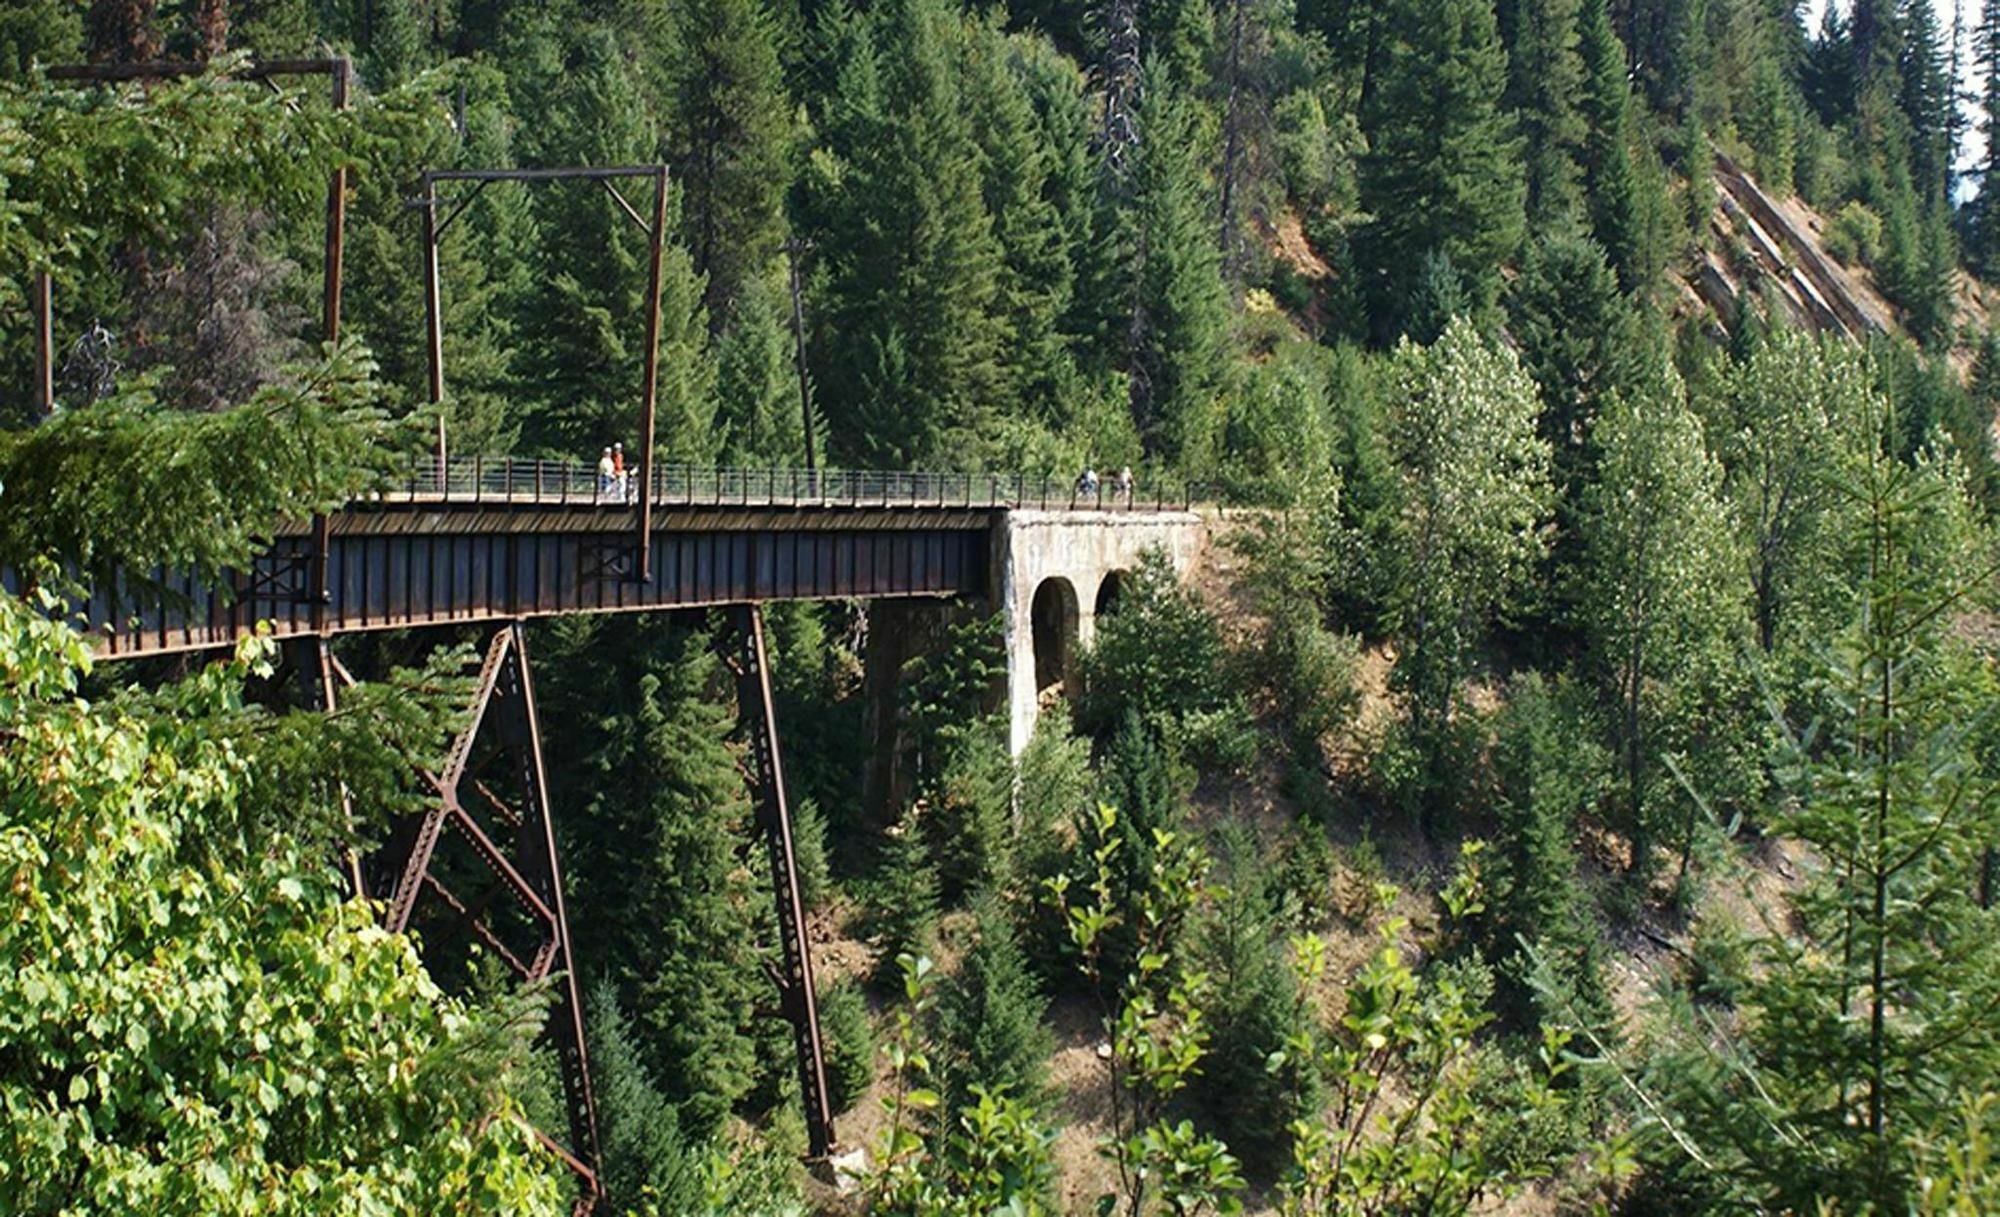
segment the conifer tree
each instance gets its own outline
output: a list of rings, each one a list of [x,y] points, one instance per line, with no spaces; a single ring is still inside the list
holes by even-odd
[[[1015,61],[1021,39],[1007,37],[987,19],[970,23],[960,46],[965,105],[983,117],[975,132],[984,163],[982,196],[1002,255],[995,301],[1003,320],[1002,379],[994,405],[1005,416],[1052,419],[1068,355],[1060,325],[1071,308],[1074,284],[1071,245],[1050,186],[1058,154],[1050,146]]]
[[[1945,199],[1951,169],[1949,135],[1952,124],[1955,84],[1947,76],[1944,40],[1932,0],[1911,0],[1899,19],[1903,34],[1900,65],[1901,90],[1900,101],[1910,132],[1910,173],[1921,200],[1932,204]]]
[[[1603,946],[1591,922],[1587,895],[1577,877],[1578,858],[1572,839],[1578,817],[1593,809],[1610,775],[1610,758],[1594,738],[1596,731],[1577,704],[1576,689],[1565,682],[1552,687],[1537,673],[1522,673],[1511,681],[1495,728],[1494,767],[1499,786],[1492,854],[1485,872],[1489,893],[1487,952],[1497,966],[1499,1013],[1522,1030],[1608,1014],[1602,972]],[[1560,992],[1541,993],[1523,943],[1541,962]]]
[[[72,62],[82,57],[83,17],[67,0],[24,0],[0,13],[0,81],[22,80],[32,63]]]
[[[899,973],[898,958],[904,955],[924,955],[929,948],[940,907],[938,876],[926,841],[925,826],[916,808],[909,810],[890,831],[881,845],[876,868],[876,888],[874,897],[875,935],[879,940],[875,973],[878,983],[890,983]]]
[[[524,302],[523,346],[539,408],[524,431],[529,441],[564,454],[588,454],[612,442],[632,440],[639,413],[645,332],[643,302],[647,281],[645,237],[604,190],[589,183],[557,183],[538,189],[532,197],[538,221],[535,294]],[[575,65],[543,64],[523,83],[524,101],[546,117],[523,132],[523,159],[558,164],[640,164],[656,156],[656,135],[635,76],[610,29],[592,28],[573,34]],[[706,352],[707,322],[701,308],[702,284],[684,247],[670,242],[663,261],[658,445],[665,460],[713,457],[713,365]],[[669,225],[676,225],[677,201],[669,210]]]
[[[1148,64],[1138,119],[1141,143],[1131,171],[1128,242],[1132,260],[1127,359],[1133,417],[1149,452],[1190,472],[1208,467],[1219,421],[1217,406],[1227,367],[1230,313],[1205,176],[1201,171],[1193,106],[1159,60]]]
[[[1508,290],[1507,303],[1522,362],[1540,387],[1545,404],[1539,430],[1552,449],[1557,488],[1567,497],[1579,489],[1589,473],[1591,434],[1599,406],[1612,390],[1638,380],[1637,320],[1596,243],[1578,233],[1559,230],[1530,243],[1519,274]]]
[[[1499,265],[1514,253],[1522,237],[1524,189],[1512,126],[1500,105],[1506,83],[1506,57],[1498,39],[1491,5],[1483,0],[1394,0],[1385,16],[1380,81],[1365,97],[1360,120],[1370,148],[1361,165],[1361,206],[1376,218],[1357,235],[1356,252],[1376,321],[1376,338],[1388,339],[1401,331],[1414,274],[1426,252],[1440,250],[1447,254],[1482,306],[1495,297]]]
[[[892,466],[944,460],[946,453],[975,450],[999,383],[1004,327],[998,295],[1003,254],[984,203],[981,153],[956,67],[953,44],[960,18],[943,0],[895,0],[864,15],[849,16],[842,27],[837,92],[827,126],[829,150],[838,160],[838,180],[823,181],[828,283],[818,322],[841,339],[815,347],[837,457]]]
[[[371,0],[363,6],[361,41],[363,52],[361,65],[364,78],[375,88],[389,88],[405,82],[421,68],[424,49],[424,31],[414,0]]]
[[[615,985],[602,980],[591,988],[587,1006],[589,1057],[599,1128],[603,1187],[619,1204],[635,1206],[648,1201],[663,1211],[686,1211],[699,1201],[701,1180],[680,1133],[676,1111],[660,1092],[643,1063]]]
[[[1616,269],[1621,288],[1629,294],[1651,283],[1657,272],[1656,260],[1649,255],[1646,227],[1631,150],[1630,90],[1625,49],[1616,36],[1610,17],[1609,0],[1584,0],[1578,20],[1581,32],[1579,50],[1585,76],[1580,108],[1585,125],[1581,159],[1584,186],[1592,232]]]
[[[711,326],[722,327],[747,280],[767,272],[784,239],[783,200],[790,181],[792,111],[777,53],[777,29],[764,0],[692,0],[674,7],[679,53],[668,67],[674,83],[672,117],[666,132],[682,194],[682,219],[695,272],[706,277],[703,301]]]
[[[772,273],[746,278],[728,305],[728,320],[715,341],[718,453],[726,465],[800,467],[805,449],[791,324],[784,315],[783,289]]]
[[[1582,106],[1587,81],[1584,62],[1579,53],[1579,0],[1519,0],[1512,7],[1516,25],[1508,57],[1510,76],[1508,98],[1520,130],[1525,161],[1526,215],[1531,223],[1542,224],[1573,214],[1580,206],[1578,161],[1589,133]]]
[[[663,628],[658,620],[595,620],[552,630],[542,692],[551,753],[581,757],[552,796],[578,808],[575,842],[564,847],[576,888],[575,904],[591,910],[572,937],[585,965],[617,986],[643,1067],[675,1110],[688,1139],[706,1139],[758,1080],[753,1019],[767,992],[761,977],[758,928],[767,902],[737,855],[751,842],[749,798],[728,742],[735,719],[720,666],[703,635]],[[607,674],[606,654],[619,657]]]
[[[1454,318],[1471,318],[1477,310],[1477,302],[1448,254],[1438,249],[1431,249],[1423,254],[1406,306],[1405,337],[1421,345],[1436,342]]]
[[[850,979],[844,978],[830,985],[819,997],[818,1011],[825,1037],[829,1100],[836,1114],[851,1109],[873,1081],[876,1064],[876,1049],[865,998],[859,986]]]
[[[1988,184],[2000,183],[2000,70],[2000,4],[2000,0],[1983,0],[1973,40],[1974,61],[1984,76],[1979,130],[1985,141],[1985,154],[1978,169],[1982,189],[1973,204],[1967,255],[1972,269],[1988,276],[2000,268],[2000,189],[1987,189]]]
[[[991,894],[982,894],[971,901],[977,937],[945,990],[940,1003],[940,1037],[952,1052],[944,1067],[947,1105],[954,1110],[970,1098],[974,1085],[1036,1105],[1046,1083],[1047,1060],[1055,1045],[1046,1020],[1048,1004],[1030,970],[1004,903]]]
[[[1800,84],[1805,101],[1821,123],[1831,126],[1852,116],[1857,96],[1857,82],[1854,53],[1849,36],[1849,24],[1839,5],[1829,4],[1822,9],[1819,31],[1808,47],[1801,73]]]
[[[1277,936],[1279,894],[1270,865],[1259,855],[1257,843],[1241,824],[1230,824],[1218,836],[1215,847],[1220,894],[1198,927],[1192,952],[1212,982],[1205,1008],[1212,1034],[1210,1050],[1189,1089],[1189,1099],[1254,1175],[1272,1175],[1286,1160],[1292,1122],[1316,1111],[1319,1092],[1312,1071],[1289,1053],[1300,997],[1295,979],[1278,951]]]
[[[1750,98],[1738,123],[1750,146],[1756,174],[1766,189],[1781,193],[1794,191],[1797,144],[1796,118],[1792,91],[1775,59],[1767,56],[1758,60]]]

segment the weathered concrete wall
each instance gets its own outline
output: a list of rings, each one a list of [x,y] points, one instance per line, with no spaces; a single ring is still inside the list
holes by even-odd
[[[1078,647],[1089,646],[1094,636],[1096,602],[1108,577],[1133,569],[1144,549],[1162,547],[1182,573],[1190,570],[1203,544],[1206,528],[1199,514],[1191,511],[1082,512],[1017,510],[1004,513],[994,524],[994,570],[990,584],[1003,611],[1008,670],[1010,749],[1017,756],[1031,739],[1039,709],[1034,608],[1036,593],[1055,580],[1064,582],[1073,598],[1073,636],[1064,641],[1064,676],[1073,676]]]

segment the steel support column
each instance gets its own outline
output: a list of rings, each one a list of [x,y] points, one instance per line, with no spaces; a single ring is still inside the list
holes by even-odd
[[[45,419],[54,411],[54,357],[52,277],[48,269],[34,271],[31,280],[31,303],[34,325],[35,367],[34,398],[38,416]]]
[[[312,712],[331,713],[337,709],[338,689],[345,683],[343,670],[333,656],[328,638],[323,635],[311,635],[289,644],[293,665],[298,673],[304,709]],[[366,898],[366,888],[359,857],[351,841],[341,852],[341,870],[351,897]],[[340,788],[340,799],[345,820],[351,826],[353,822],[353,807],[349,789],[343,781]]]
[[[448,457],[446,428],[442,404],[444,393],[443,373],[441,297],[439,258],[439,229],[435,183],[431,172],[422,175],[420,204],[423,213],[424,277],[427,329],[428,400],[437,413],[437,476],[440,493],[445,490],[445,476]]]
[[[435,805],[401,822],[376,861],[376,890],[388,892],[385,926],[396,933],[423,921],[427,956],[452,933],[480,943],[530,985],[554,979],[555,1004],[546,1030],[560,1058],[570,1129],[570,1144],[553,1147],[576,1169],[584,1187],[577,1212],[586,1213],[600,1197],[598,1137],[580,995],[568,932],[559,861],[549,809],[539,724],[522,627],[515,621],[497,631],[487,649],[465,725],[453,742],[441,772],[424,775],[438,797]],[[494,788],[502,779],[481,774],[507,775],[511,803]],[[482,889],[468,897],[467,876]]]
[[[656,480],[654,465],[658,382],[659,337],[661,326],[661,282],[668,179],[665,165],[658,167],[654,181],[655,196],[651,224],[647,227],[649,246],[649,276],[646,301],[646,341],[644,355],[637,539],[638,578],[642,583],[651,581],[652,487]]]
[[[738,684],[739,711],[748,721],[752,746],[752,779],[758,818],[768,849],[783,955],[783,1006],[793,1026],[810,1157],[817,1160],[830,1156],[835,1140],[809,943],[807,939],[791,821],[784,782],[760,607],[751,603],[730,609],[738,648],[733,666]]]

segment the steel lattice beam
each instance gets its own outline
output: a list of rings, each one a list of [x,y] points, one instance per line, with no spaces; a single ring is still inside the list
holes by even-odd
[[[393,932],[406,932],[417,915],[456,926],[488,949],[530,984],[555,976],[556,1001],[547,1030],[560,1059],[570,1130],[569,1146],[548,1142],[576,1170],[584,1186],[577,1210],[584,1214],[600,1199],[598,1134],[579,990],[569,936],[557,848],[549,812],[540,731],[523,631],[518,620],[496,631],[487,648],[465,724],[452,743],[442,773],[425,773],[437,799],[427,810],[405,818],[375,861],[379,887],[389,893],[384,925]],[[453,831],[473,867],[492,881],[485,895],[468,903],[435,872],[447,828]],[[477,773],[474,752],[496,747],[517,785],[519,808],[510,808]],[[530,949],[506,942],[494,923],[495,913],[510,908],[534,934]],[[495,818],[512,832],[511,840],[483,826],[467,804],[506,811]]]
[[[783,774],[760,607],[753,603],[732,607],[731,616],[735,637],[739,711],[747,721],[752,745],[752,781],[759,824],[767,845],[783,954],[782,998],[785,1011],[793,1027],[810,1158],[825,1159],[832,1153],[835,1137],[809,942],[807,938],[792,826]]]

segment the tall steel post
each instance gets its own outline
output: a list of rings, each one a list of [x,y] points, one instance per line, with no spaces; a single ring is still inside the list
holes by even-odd
[[[438,218],[434,176],[429,170],[422,174],[420,204],[423,216],[424,278],[427,325],[428,388],[430,402],[437,413],[437,472],[439,493],[446,491],[447,434],[443,409],[444,389],[442,358],[442,332]]]
[[[816,473],[815,432],[805,338],[802,281],[800,267],[800,254],[809,246],[794,234],[788,237],[783,247],[787,255],[791,313],[795,344],[795,366],[799,389],[805,468],[810,475]]]
[[[740,710],[749,720],[754,765],[753,776],[758,819],[766,840],[780,932],[784,967],[782,1003],[793,1026],[810,1157],[823,1160],[831,1154],[835,1140],[809,943],[806,936],[803,899],[799,885],[795,847],[782,768],[760,607],[754,603],[732,606],[731,615],[739,650],[735,666]]]
[[[385,928],[397,934],[419,927],[428,953],[453,932],[481,944],[528,985],[554,981],[557,1002],[546,1029],[561,1060],[570,1135],[569,1146],[548,1142],[576,1171],[585,1188],[578,1212],[586,1212],[600,1196],[600,1154],[579,987],[569,938],[559,859],[549,807],[539,724],[523,631],[517,621],[498,630],[489,643],[466,723],[453,742],[441,771],[425,775],[438,798],[426,811],[405,817],[374,862],[374,889],[386,897]],[[513,777],[511,802],[491,772]],[[458,887],[467,874],[480,875],[481,891]],[[508,902],[517,916],[503,919],[494,915],[500,903]],[[456,865],[439,866],[446,849],[456,852]]]
[[[341,670],[332,654],[327,636],[315,634],[299,639],[289,647],[299,679],[305,709],[310,712],[331,713],[336,709]],[[367,893],[359,855],[350,843],[341,851],[341,869],[351,897],[366,899]],[[340,799],[345,820],[351,827],[353,820],[353,806],[349,790],[344,781],[340,786]]]
[[[329,349],[336,348],[340,337],[345,224],[348,171],[346,165],[337,165],[330,173],[327,197],[323,278],[323,338]],[[315,513],[312,522],[312,547],[309,610],[315,629],[323,625],[324,609],[332,596],[327,583],[329,556],[328,522],[324,513]],[[331,106],[337,114],[347,110],[350,62],[341,58],[331,61]]]
[[[348,178],[348,166],[338,165],[331,172],[328,190],[325,233],[323,304],[323,338],[329,345],[338,342],[341,322],[341,294],[344,258],[344,235]],[[336,59],[332,68],[332,107],[337,112],[343,112],[348,108],[349,64],[346,59]]]
[[[52,277],[48,270],[38,270],[32,275],[31,300],[35,330],[35,404],[42,418],[51,415],[54,409],[54,375]]]
[[[654,180],[655,194],[649,237],[649,277],[646,301],[647,319],[644,359],[640,462],[639,468],[638,553],[638,577],[641,583],[651,582],[652,486],[655,481],[655,434],[657,405],[662,265],[668,182],[667,168],[663,165],[657,169]]]

